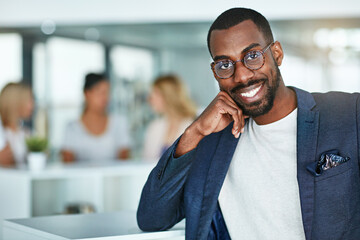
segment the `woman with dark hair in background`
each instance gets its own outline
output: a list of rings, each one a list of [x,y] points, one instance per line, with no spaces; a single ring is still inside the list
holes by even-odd
[[[102,74],[88,73],[85,78],[84,90],[85,102],[85,108],[80,119],[69,123],[66,128],[64,140],[61,153],[64,162],[83,161],[96,162],[100,162],[104,160],[117,159],[127,159],[130,155],[130,138],[126,119],[122,117],[108,114],[107,110],[110,92],[110,84],[107,78]]]
[[[153,83],[150,95],[149,96],[149,103],[155,113],[159,114],[160,117],[151,122],[145,134],[144,150],[143,155],[144,158],[149,160],[158,159],[163,153],[181,134],[192,122],[196,116],[196,107],[190,98],[185,85],[179,77],[175,75],[164,75],[157,78]]]

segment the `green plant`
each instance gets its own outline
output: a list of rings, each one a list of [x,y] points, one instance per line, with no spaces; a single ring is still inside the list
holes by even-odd
[[[42,152],[46,150],[48,143],[47,139],[39,137],[30,137],[26,139],[26,143],[27,145],[28,151],[33,152]]]

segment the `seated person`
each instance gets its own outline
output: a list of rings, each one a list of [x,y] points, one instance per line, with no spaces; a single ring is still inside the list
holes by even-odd
[[[107,78],[103,75],[91,73],[86,75],[84,87],[85,107],[80,119],[69,123],[66,128],[61,154],[64,162],[82,161],[95,162],[99,162],[103,160],[116,159],[127,159],[130,155],[130,139],[127,122],[124,117],[112,115],[108,115],[107,109],[109,100],[110,84]]]
[[[147,160],[158,160],[163,153],[184,131],[192,122],[196,116],[196,108],[189,96],[186,88],[180,78],[174,75],[165,75],[157,78],[153,83],[150,95],[149,96],[149,103],[155,113],[161,116],[151,122],[146,131],[145,136],[143,157]]]
[[[0,166],[10,166],[14,165],[14,161],[12,152],[10,148],[10,146],[7,142],[5,138],[4,132],[1,121],[0,122]]]
[[[5,146],[4,151],[6,156],[3,156],[0,161],[3,165],[12,165],[25,163],[27,151],[25,139],[29,132],[25,130],[22,124],[22,121],[30,118],[32,114],[34,106],[34,101],[31,89],[30,87],[22,83],[8,83],[2,90],[0,94],[0,113],[3,129],[4,140],[9,144]]]

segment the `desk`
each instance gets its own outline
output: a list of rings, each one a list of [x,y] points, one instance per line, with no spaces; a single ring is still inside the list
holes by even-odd
[[[135,210],[137,207],[141,191],[149,173],[156,163],[146,163],[136,160],[121,161],[117,160],[103,162],[101,165],[79,164],[63,164],[61,163],[50,165],[44,170],[40,172],[32,172],[25,169],[10,169],[0,168],[0,222],[2,219],[21,218],[27,218],[37,216],[48,216],[63,213],[67,203],[80,202],[91,203],[95,208],[96,212],[110,212],[130,209]],[[0,240],[1,238],[1,225],[0,223]]]
[[[181,222],[169,231],[155,232],[142,232],[138,227],[136,221],[136,215],[135,211],[120,211],[122,212],[95,214],[65,215],[42,217],[38,217],[27,219],[4,220],[3,226],[4,240],[45,240],[62,240],[69,239],[96,240],[100,239],[107,240],[129,240],[152,239],[183,240],[185,237],[184,222]]]

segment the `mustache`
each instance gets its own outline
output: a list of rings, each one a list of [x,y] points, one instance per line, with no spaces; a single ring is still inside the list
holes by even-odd
[[[235,87],[230,90],[230,92],[234,94],[235,93],[239,90],[243,89],[255,84],[261,83],[266,81],[266,79],[255,79],[257,80],[252,80],[248,81],[245,85],[245,83],[241,83],[239,84]]]

